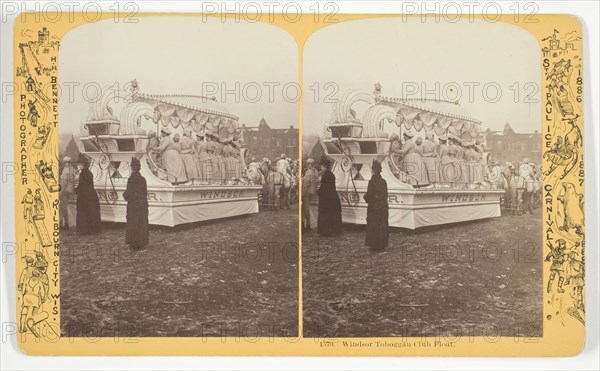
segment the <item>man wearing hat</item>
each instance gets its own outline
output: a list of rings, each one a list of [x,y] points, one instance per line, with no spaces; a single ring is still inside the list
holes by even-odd
[[[268,177],[271,171],[270,168],[270,163],[269,159],[265,157],[262,160],[260,164],[259,171],[261,175],[262,183],[263,187],[261,195],[261,204],[268,206],[270,206],[271,202],[270,197],[271,197],[270,192],[270,186],[268,182]]]
[[[342,221],[341,212],[341,203],[336,188],[336,180],[335,176],[331,170],[331,162],[324,154],[320,161],[320,165],[323,170],[319,189],[317,191],[319,201],[318,210],[317,233],[325,238],[341,232]]]
[[[503,184],[502,170],[497,161],[491,161],[486,165],[485,180],[494,186],[495,188],[500,189],[503,187],[504,183]]]
[[[279,160],[276,161],[277,171],[278,171],[283,174],[285,173],[288,165],[288,163],[286,160],[286,155],[282,153]]]
[[[534,190],[534,168],[531,164],[528,158],[525,158],[518,167],[519,175],[524,181],[525,185],[525,189],[522,196],[524,209],[525,212],[533,213],[532,202],[532,198]]]
[[[514,174],[515,168],[511,162],[506,162],[506,163],[501,172],[503,184],[503,188],[505,189],[504,201],[504,205],[507,206],[513,207],[513,201],[516,205],[517,199],[513,200],[513,196],[510,187],[510,182]]]
[[[69,229],[69,225],[68,202],[74,192],[75,184],[75,169],[71,165],[71,158],[67,156],[63,158],[60,180],[59,207],[59,225],[60,229]]]
[[[124,199],[127,201],[126,230],[125,240],[127,245],[136,250],[140,249],[147,245],[149,241],[148,215],[147,184],[145,179],[140,173],[141,165],[139,159],[133,157],[131,161],[131,167],[133,171],[128,180],[126,190],[123,194]]]
[[[22,271],[18,283],[18,290],[21,295],[21,298],[24,299],[26,292],[28,292],[26,285],[28,285],[30,280],[33,276],[36,269],[34,265],[34,259],[29,256],[25,256],[24,258],[26,266]],[[22,333],[26,331],[26,323],[28,312],[24,310],[26,308],[23,308],[21,314],[19,328]]]
[[[33,223],[34,209],[34,197],[31,189],[29,187],[27,191],[21,202],[21,204],[25,205],[23,207],[23,217],[26,221],[26,225],[27,231],[29,227],[29,223]]]
[[[255,184],[259,185],[264,183],[264,180],[262,176],[262,171],[261,173],[260,168],[261,164],[257,161],[255,157],[252,157],[250,162],[247,166],[247,175],[250,181],[251,181]]]
[[[77,204],[76,227],[77,232],[84,234],[95,234],[100,232],[100,226],[101,220],[99,199],[94,187],[94,177],[92,173],[89,169],[89,161],[86,156],[81,154],[79,158],[79,162],[82,166],[77,187],[74,189],[77,196]]]
[[[550,246],[551,252],[546,256],[545,261],[548,262],[552,260],[552,264],[550,268],[550,274],[547,287],[547,291],[549,294],[552,290],[554,279],[557,275],[559,276],[557,293],[564,293],[563,284],[565,279],[564,276],[564,270],[565,256],[566,242],[564,239],[560,239],[555,242],[557,242],[557,246],[555,247]]]
[[[301,197],[299,193],[299,185],[300,179],[299,168],[299,164],[297,160],[290,160],[291,181],[290,202],[292,204],[299,204],[299,198]]]
[[[271,165],[271,170],[268,174],[266,180],[270,203],[270,210],[278,211],[281,208],[283,208],[283,206],[280,199],[284,180],[282,175],[277,169],[276,163]]]
[[[281,209],[285,208],[290,209],[290,202],[291,180],[291,170],[290,163],[288,162],[284,153],[282,153],[279,159],[276,164],[277,170],[283,177],[283,184],[281,190]]]
[[[310,211],[310,206],[312,199],[316,196],[318,179],[318,174],[314,166],[314,161],[312,158],[308,158],[305,165],[306,169],[304,175],[302,179],[302,231],[311,232]]]
[[[35,270],[34,263],[34,259],[30,256],[25,256],[24,258],[26,265],[26,267],[22,270],[18,283],[18,291],[22,293],[22,291],[29,278],[32,276],[33,270]]]

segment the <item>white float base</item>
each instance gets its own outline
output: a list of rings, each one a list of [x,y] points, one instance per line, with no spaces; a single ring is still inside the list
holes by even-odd
[[[149,209],[149,224],[173,227],[177,225],[231,217],[259,212],[258,193],[263,186],[173,186],[171,187],[157,187],[148,189]],[[113,222],[126,223],[126,210],[127,204],[122,195],[124,188],[96,188],[100,198],[101,220],[105,222]],[[69,201],[69,225],[76,226],[76,198]],[[110,195],[108,203],[106,199],[107,194]]]
[[[501,216],[500,201],[500,196],[504,194],[504,190],[482,190],[448,189],[422,190],[416,189],[414,190],[405,190],[389,191],[388,195],[389,215],[389,226],[404,228],[413,230],[422,227],[470,221]],[[366,224],[367,206],[363,198],[366,190],[357,189],[359,198],[354,191],[348,192],[338,191],[342,204],[342,222],[350,224]],[[314,200],[311,205],[311,228],[317,228],[318,210],[318,200]]]

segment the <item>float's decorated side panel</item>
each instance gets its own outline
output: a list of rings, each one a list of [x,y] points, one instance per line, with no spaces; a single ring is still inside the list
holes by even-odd
[[[94,177],[94,186],[100,198],[101,220],[107,222],[126,222],[126,203],[123,196],[131,170],[130,165],[132,157],[139,159],[141,164],[140,172],[148,182],[149,224],[170,226],[258,212],[258,192],[263,188],[248,178],[244,159],[243,134],[238,126],[238,118],[230,113],[213,99],[190,95],[157,95],[140,93],[138,82],[134,80],[121,89],[110,87],[104,88],[100,97],[90,105],[87,119],[82,124],[80,140],[83,148],[82,156],[91,161],[90,169]],[[70,199],[70,218],[75,219],[76,199]],[[65,169],[70,172],[77,172],[69,161],[65,161]]]
[[[395,99],[381,96],[381,85],[376,84],[374,94],[349,90],[342,94],[334,107],[324,130],[324,145],[327,156],[334,161],[332,170],[336,177],[336,187],[342,203],[342,218],[345,223],[366,224],[366,204],[364,198],[371,175],[371,166],[374,159],[382,164],[381,174],[388,184],[389,226],[413,229],[428,226],[482,219],[501,216],[501,201],[509,205],[504,188],[509,188],[510,176],[504,177],[498,164],[488,160],[490,155],[486,152],[485,135],[481,129],[481,122],[471,117],[457,102]],[[533,174],[524,181],[533,182],[537,180]],[[518,201],[520,194],[516,193],[513,201]],[[516,174],[519,169],[511,169],[511,174]],[[533,164],[527,164],[528,168],[534,169]],[[316,208],[312,212],[316,219]]]

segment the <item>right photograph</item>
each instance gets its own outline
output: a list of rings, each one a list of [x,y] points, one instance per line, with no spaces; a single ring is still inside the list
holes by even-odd
[[[529,338],[542,337],[543,293],[563,293],[566,287],[563,269],[565,241],[554,241],[548,254],[543,254],[542,175],[555,169],[542,169],[542,156],[554,156],[568,146],[556,142],[555,148],[542,148],[542,120],[541,87],[550,84],[556,87],[560,112],[569,110],[569,92],[560,90],[560,81],[542,81],[541,47],[534,36],[518,26],[475,19],[451,22],[429,17],[396,17],[344,22],[326,27],[312,34],[304,48],[303,75],[302,172],[302,259],[303,337],[323,338],[370,337],[485,337],[493,340],[505,336]],[[547,287],[543,287],[542,261],[554,262]]]

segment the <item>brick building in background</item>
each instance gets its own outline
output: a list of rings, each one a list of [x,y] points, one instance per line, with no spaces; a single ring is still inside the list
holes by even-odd
[[[263,117],[258,126],[253,127],[242,125],[244,140],[244,146],[248,148],[249,152],[249,159],[253,157],[257,159],[268,158],[272,160],[278,159],[283,152],[286,156],[294,160],[298,159],[299,155],[299,129],[291,125],[287,128],[283,129],[275,129],[270,127]]]
[[[541,149],[542,143],[542,135],[537,130],[533,133],[515,133],[511,126],[507,121],[503,131],[492,131],[488,128],[486,132],[486,142],[487,146],[486,151],[491,153],[490,160],[503,164],[507,162],[517,162],[527,158],[531,161],[539,164],[542,160],[542,153]]]

